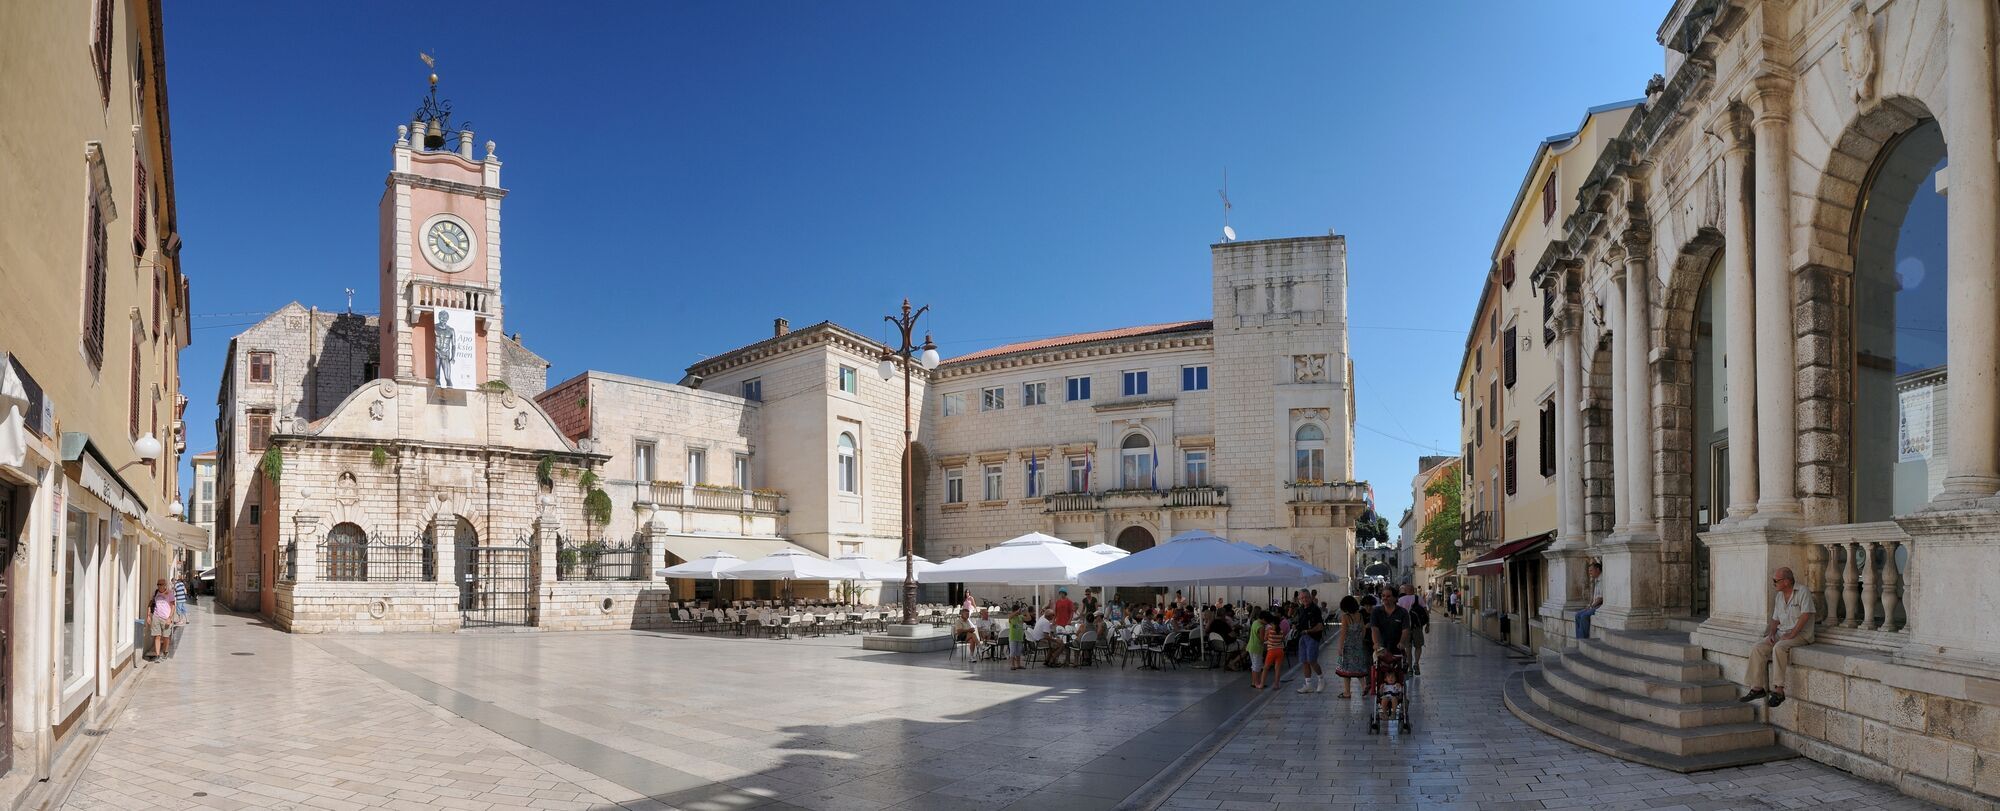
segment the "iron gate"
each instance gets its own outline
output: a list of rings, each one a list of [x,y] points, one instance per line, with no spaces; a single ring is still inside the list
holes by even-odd
[[[512,626],[530,626],[534,624],[532,606],[535,584],[533,575],[534,547],[529,538],[523,537],[512,542],[498,541],[461,547],[460,574],[462,626],[468,628]]]

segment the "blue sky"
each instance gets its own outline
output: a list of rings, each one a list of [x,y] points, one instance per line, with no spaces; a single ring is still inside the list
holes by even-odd
[[[192,453],[212,448],[216,388],[228,338],[288,300],[338,310],[353,286],[358,312],[375,310],[376,214],[396,125],[409,120],[425,89],[420,50],[438,55],[443,92],[504,161],[507,328],[553,362],[551,383],[588,368],[676,381],[691,361],[767,336],[772,318],[837,321],[873,335],[903,295],[933,306],[928,325],[947,356],[1032,336],[1208,316],[1210,243],[1220,237],[1220,177],[1227,166],[1235,228],[1244,239],[1347,234],[1358,405],[1356,462],[1392,523],[1407,505],[1416,456],[1458,444],[1452,378],[1500,222],[1538,141],[1577,124],[1586,106],[1638,96],[1663,59],[1653,37],[1666,3],[1552,0],[1535,3],[795,3],[173,4],[166,21],[179,220],[193,289],[194,342],[182,358]]]

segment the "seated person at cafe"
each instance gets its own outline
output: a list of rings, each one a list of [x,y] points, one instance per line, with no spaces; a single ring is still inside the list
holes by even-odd
[[[971,622],[968,610],[961,608],[953,625],[954,642],[967,643],[976,644],[977,631]]]

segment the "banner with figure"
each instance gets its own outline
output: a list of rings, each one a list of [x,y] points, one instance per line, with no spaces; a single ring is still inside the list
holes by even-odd
[[[1930,458],[1932,449],[1934,387],[1926,385],[1899,391],[1898,462],[1924,461]]]
[[[478,384],[475,379],[477,370],[475,313],[468,310],[437,307],[434,311],[434,379],[441,388],[472,389]]]

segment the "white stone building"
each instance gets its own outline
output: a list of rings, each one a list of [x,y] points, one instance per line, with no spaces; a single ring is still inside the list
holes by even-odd
[[[1988,582],[2000,563],[2000,389],[1995,390],[2000,283],[2000,160],[1996,160],[1995,6],[1985,0],[1818,2],[1678,0],[1660,28],[1666,67],[1580,187],[1577,210],[1534,263],[1534,283],[1555,290],[1560,412],[1596,416],[1563,423],[1558,463],[1560,531],[1548,557],[1542,645],[1556,656],[1508,686],[1508,704],[1531,722],[1582,743],[1685,769],[1802,753],[1956,808],[1992,808],[2000,795],[2000,627]],[[1702,705],[1732,695],[1771,612],[1771,573],[1788,566],[1818,607],[1813,643],[1795,651],[1789,703],[1767,711]],[[1570,645],[1574,612],[1585,604],[1584,562],[1603,560],[1602,640]],[[1667,699],[1627,702],[1619,690]]]
[[[193,484],[186,501],[186,521],[202,529],[208,540],[207,546],[193,555],[191,562],[191,572],[196,575],[214,565],[217,480],[216,475],[217,455],[215,451],[206,451],[191,457],[190,464]]]

